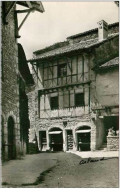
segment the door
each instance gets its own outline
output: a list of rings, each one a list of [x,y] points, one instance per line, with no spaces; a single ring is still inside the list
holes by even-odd
[[[9,160],[14,159],[15,159],[16,155],[14,154],[16,154],[15,141],[14,125],[14,121],[12,117],[9,117],[8,122],[8,158]]]
[[[77,134],[78,140],[78,145],[79,151],[90,151],[90,133],[79,133]]]
[[[40,149],[42,151],[46,151],[47,145],[46,132],[47,131],[41,131],[40,130],[39,135]]]
[[[61,129],[57,128],[53,128],[49,133],[50,138],[49,136],[50,140],[50,146],[51,150],[56,151],[63,151],[63,134]]]

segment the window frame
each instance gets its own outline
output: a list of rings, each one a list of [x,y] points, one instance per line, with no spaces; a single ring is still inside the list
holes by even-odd
[[[59,64],[58,67],[57,74],[58,78],[61,78],[62,76],[62,78],[67,76],[67,63],[61,63],[63,64]]]
[[[75,93],[74,99],[75,101],[74,100],[75,104],[75,107],[84,107],[85,105],[84,93],[82,92],[78,93]],[[79,98],[77,96],[82,94],[83,96],[82,103],[79,102],[81,101],[77,102],[77,98]],[[80,97],[80,99],[81,99],[81,98]]]
[[[51,110],[58,110],[59,108],[59,99],[58,95],[56,96],[54,96],[50,97],[50,106]],[[54,105],[52,101],[54,101],[51,99],[54,99],[57,98],[56,104],[58,105],[56,106],[52,106]]]

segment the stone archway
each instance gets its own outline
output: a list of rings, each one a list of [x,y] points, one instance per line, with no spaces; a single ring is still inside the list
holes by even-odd
[[[48,133],[49,135],[49,142],[50,150],[53,151],[63,151],[63,133],[62,129],[58,127],[53,127],[55,128],[51,128]]]
[[[15,136],[15,125],[14,120],[12,116],[9,116],[7,125],[8,131],[8,158],[9,160],[17,158],[16,157],[16,151]]]
[[[82,151],[90,151],[91,137],[91,127],[87,125],[81,125],[83,126],[79,126],[76,130],[75,132],[76,136],[77,150]]]

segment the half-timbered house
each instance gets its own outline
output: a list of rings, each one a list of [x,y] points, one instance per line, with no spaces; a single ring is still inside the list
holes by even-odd
[[[32,71],[35,83],[35,88],[32,92],[28,93],[29,105],[30,126],[29,137],[31,143],[34,139],[36,134],[39,150],[44,151],[50,150],[53,151],[66,151],[73,150],[86,151],[99,149],[105,145],[107,148],[108,129],[113,127],[114,131],[118,130],[117,119],[118,121],[118,55],[119,51],[118,42],[118,23],[108,25],[105,21],[101,20],[98,24],[98,28],[87,31],[67,38],[66,42],[61,42],[40,50],[34,52],[34,58],[28,61],[32,64]],[[116,140],[118,134],[114,134],[114,140]],[[116,150],[117,146],[113,146],[112,148]],[[111,119],[114,115],[114,119],[112,121]],[[107,116],[111,117],[108,120]],[[111,64],[111,59],[113,63]]]

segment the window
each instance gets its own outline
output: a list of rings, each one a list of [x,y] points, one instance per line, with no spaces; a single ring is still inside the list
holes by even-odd
[[[50,101],[51,110],[58,109],[59,105],[58,107],[58,96],[54,96],[56,97],[52,97],[51,96]]]
[[[67,64],[65,62],[64,64],[60,64],[58,67],[58,77],[62,77],[67,76]]]
[[[75,105],[76,107],[80,107],[84,106],[84,93],[78,93],[76,94],[75,95]]]

